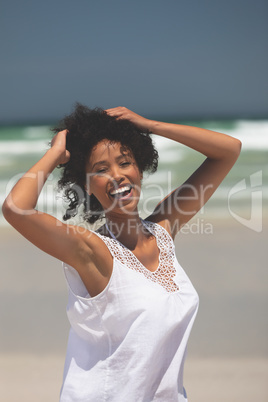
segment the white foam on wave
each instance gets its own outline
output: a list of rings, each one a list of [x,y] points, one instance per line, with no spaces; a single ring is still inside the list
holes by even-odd
[[[15,155],[30,154],[39,154],[46,151],[49,148],[48,141],[41,140],[27,141],[18,140],[16,141],[1,141],[0,146],[0,154],[1,158],[3,156],[7,158],[9,156]]]
[[[52,134],[49,126],[29,126],[24,128],[23,133],[24,137],[30,139],[37,139],[38,137],[47,138],[50,136],[52,137]]]
[[[268,149],[268,120],[238,120],[234,122],[234,127],[229,129],[225,128],[221,128],[221,124],[216,122],[214,127],[210,122],[209,126],[209,130],[222,132],[226,134],[230,135],[241,140],[243,144],[243,148],[255,150],[261,149]],[[173,142],[165,138],[154,135],[153,138],[156,145],[158,147],[164,151],[172,147]]]
[[[242,150],[246,149],[247,150],[268,150],[268,120],[236,120],[234,128],[230,129],[224,129],[224,133],[232,136],[242,141]],[[215,126],[215,132],[219,128]],[[210,127],[211,131],[214,129]]]

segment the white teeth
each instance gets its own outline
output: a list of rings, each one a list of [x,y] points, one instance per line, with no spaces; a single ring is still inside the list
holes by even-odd
[[[126,191],[129,191],[131,188],[131,186],[126,186],[119,188],[110,192],[111,195],[114,195],[122,193]]]

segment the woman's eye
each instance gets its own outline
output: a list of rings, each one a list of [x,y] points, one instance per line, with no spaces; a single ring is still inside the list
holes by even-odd
[[[130,162],[125,162],[121,163],[122,168],[123,167],[126,167],[130,165]]]
[[[105,168],[101,168],[103,169],[98,169],[96,173],[99,174],[104,173],[108,170]]]

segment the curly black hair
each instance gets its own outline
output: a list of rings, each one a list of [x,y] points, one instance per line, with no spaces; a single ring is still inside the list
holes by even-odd
[[[62,172],[58,185],[59,189],[64,189],[64,195],[68,203],[68,208],[63,218],[65,221],[76,215],[81,204],[84,206],[84,220],[92,224],[104,216],[102,206],[93,194],[89,196],[85,189],[86,179],[86,164],[94,147],[101,141],[106,139],[112,142],[119,142],[125,148],[131,151],[135,159],[141,173],[146,171],[152,173],[157,170],[158,162],[158,153],[153,144],[149,132],[143,132],[136,126],[128,120],[118,120],[114,117],[108,115],[103,109],[99,108],[91,109],[77,102],[74,111],[60,122],[58,126],[51,130],[55,133],[66,129],[68,130],[66,147],[70,152],[71,156],[69,161],[66,164],[60,165]]]

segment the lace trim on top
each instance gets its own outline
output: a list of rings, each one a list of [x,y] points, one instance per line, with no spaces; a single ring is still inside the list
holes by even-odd
[[[180,289],[176,284],[173,279],[176,274],[176,270],[174,266],[175,250],[173,242],[166,230],[159,225],[152,222],[142,221],[147,230],[155,236],[158,248],[159,248],[159,263],[158,268],[154,271],[148,270],[138,259],[132,252],[116,239],[100,235],[103,240],[115,258],[125,265],[129,268],[141,273],[148,279],[160,285],[168,292],[176,292]]]

